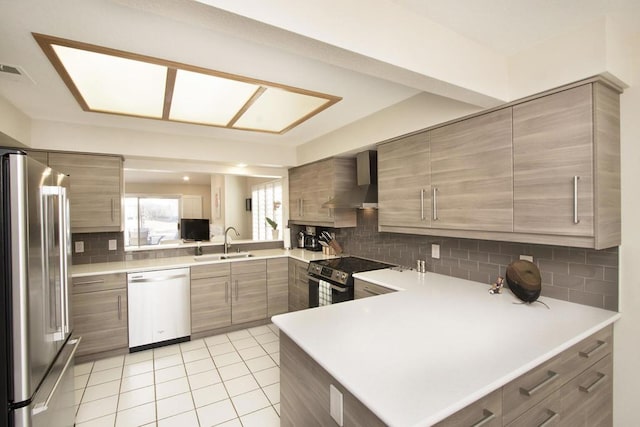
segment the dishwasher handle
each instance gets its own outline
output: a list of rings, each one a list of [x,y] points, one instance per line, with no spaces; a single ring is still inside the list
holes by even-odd
[[[129,277],[128,282],[131,283],[143,283],[152,282],[165,281],[169,280],[178,279],[189,278],[189,276],[184,274],[179,274],[175,275],[162,276],[152,277],[146,277],[142,275],[140,276],[133,276]]]

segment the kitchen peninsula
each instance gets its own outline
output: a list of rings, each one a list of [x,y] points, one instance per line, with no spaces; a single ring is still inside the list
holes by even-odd
[[[486,418],[490,425],[507,425],[538,410],[547,391],[555,392],[574,385],[573,378],[579,376],[579,387],[598,386],[606,403],[601,408],[605,426],[611,423],[611,375],[600,372],[610,368],[611,326],[621,315],[617,313],[549,298],[541,298],[549,307],[539,304],[523,305],[507,290],[499,295],[490,295],[482,284],[432,273],[418,273],[414,271],[379,270],[355,275],[356,279],[398,290],[389,294],[274,317],[273,322],[281,329],[281,421],[283,426],[296,425],[303,419],[314,419],[321,425],[331,425],[330,383],[341,394],[332,404],[344,407],[344,412],[337,410],[337,418],[344,416],[344,425],[429,426],[441,421],[477,401],[491,400],[493,411],[480,407],[475,418],[465,419],[469,425]],[[530,402],[516,400],[525,393],[520,388],[531,394]],[[537,420],[538,424],[553,415],[543,411]],[[540,370],[543,380],[527,376]],[[533,386],[542,383],[539,393],[534,393]],[[519,380],[529,384],[517,388]],[[598,365],[609,361],[608,368]],[[569,416],[558,410],[559,417]],[[573,396],[567,389],[563,396]]]

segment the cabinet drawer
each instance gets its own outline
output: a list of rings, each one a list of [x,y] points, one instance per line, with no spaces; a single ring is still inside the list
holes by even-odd
[[[249,261],[239,261],[231,263],[231,270],[232,274],[242,274],[249,273],[266,272],[266,260],[251,260]]]
[[[355,287],[354,291],[356,299],[385,294],[388,293],[395,292],[395,290],[382,286],[358,279],[355,279],[354,285]]]
[[[562,353],[511,382],[503,387],[503,398],[504,424],[510,423],[522,414],[549,396],[549,394],[559,389],[562,384],[568,380],[562,371]]]
[[[191,266],[191,279],[199,279],[215,277],[228,276],[230,273],[230,263],[226,262],[227,263],[219,263],[203,265],[195,266]]]
[[[72,278],[73,290],[74,294],[115,289],[121,289],[126,288],[127,285],[125,273],[118,273],[114,274],[94,275],[91,276],[79,277]]]
[[[594,363],[612,352],[613,344],[613,325],[609,326],[596,333],[573,346],[562,354],[563,358],[563,362],[562,371],[567,373],[566,377],[570,378],[574,377],[586,369]]]
[[[480,426],[487,427],[497,427],[502,426],[502,390],[500,389],[493,392],[470,405],[455,413],[439,423],[434,425],[438,427]]]
[[[508,427],[549,427],[560,426],[561,420],[561,402],[562,392],[558,390],[526,412],[509,424],[504,424]]]
[[[562,426],[582,426],[605,427],[613,425],[612,390],[612,356],[609,354],[564,386],[561,391]]]

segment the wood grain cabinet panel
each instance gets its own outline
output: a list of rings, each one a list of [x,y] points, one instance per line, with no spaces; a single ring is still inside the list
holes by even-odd
[[[580,236],[593,238],[592,248],[600,249],[620,244],[620,162],[619,139],[619,92],[603,84],[596,82],[549,95],[513,107],[514,133],[514,228],[516,232],[570,236]],[[559,240],[559,244],[572,242]]]
[[[489,427],[498,427],[502,426],[502,395],[501,390],[497,390],[482,398],[440,422],[434,425],[438,427],[480,426]]]
[[[273,259],[267,259],[267,315],[268,317],[287,312],[289,304],[288,277],[288,258],[275,258]]]
[[[395,290],[359,279],[355,278],[354,281],[354,298],[357,299],[375,296],[395,292]]]
[[[308,263],[306,262],[293,259],[289,259],[289,311],[296,311],[309,308],[309,292],[308,283],[309,277],[307,273]]]
[[[208,331],[231,325],[231,285],[230,268],[229,263],[192,266],[191,269],[191,332],[196,333]]]
[[[561,425],[562,413],[561,401],[562,395],[561,391],[558,390],[510,423],[506,425],[509,427],[538,427],[542,426],[547,427],[555,427]]]
[[[128,348],[127,298],[126,277],[123,273],[96,277],[73,278],[72,308],[74,335],[83,337],[76,356],[81,356],[121,349]]]
[[[398,226],[424,228],[431,226],[431,202],[429,132],[423,132],[379,146],[378,151],[378,222],[380,226]]]
[[[325,226],[337,228],[346,227],[356,227],[356,213],[354,209],[331,209],[321,206],[342,191],[346,191],[356,186],[356,174],[355,159],[331,158],[298,167],[289,170],[289,193],[290,221],[295,224]]]
[[[506,108],[434,129],[430,131],[432,206],[431,228],[461,229],[489,231],[513,232],[512,144],[511,139],[512,127],[511,108]]]
[[[50,152],[48,156],[49,167],[70,176],[70,198],[72,232],[100,232],[123,231],[123,221],[122,198],[123,190],[122,167],[122,158],[117,156],[111,156]]]
[[[266,260],[251,260],[253,261],[231,262],[232,300],[231,320],[233,324],[243,323],[267,318],[267,289]]]

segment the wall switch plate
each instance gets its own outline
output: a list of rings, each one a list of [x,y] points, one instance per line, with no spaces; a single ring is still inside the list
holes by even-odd
[[[343,394],[334,386],[330,383],[330,413],[332,417],[336,422],[339,426],[343,427]]]
[[[76,241],[75,244],[75,253],[83,253],[84,251],[84,242],[82,241]]]
[[[533,256],[529,255],[520,255],[519,258],[521,260],[525,260],[531,262],[533,262]]]
[[[113,239],[109,240],[109,251],[110,249],[112,251],[117,250],[117,240]]]
[[[439,259],[440,257],[440,245],[438,244],[432,244],[431,247],[431,257],[435,259]]]

